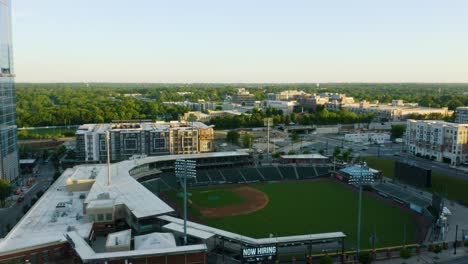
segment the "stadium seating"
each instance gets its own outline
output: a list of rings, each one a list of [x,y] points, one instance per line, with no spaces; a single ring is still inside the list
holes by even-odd
[[[207,171],[201,170],[199,171],[197,171],[197,178],[196,180],[198,184],[208,184],[212,181],[211,180],[208,175]]]
[[[260,173],[259,173],[257,169],[253,168],[239,168],[240,171],[246,180],[247,181],[249,182],[262,181],[264,180]]]
[[[165,183],[160,180],[162,179],[154,179],[156,180],[152,180],[144,182],[141,184],[144,186],[153,193],[156,194],[166,191],[171,190],[171,187]]]
[[[318,176],[324,176],[330,173],[329,167],[315,167]]]
[[[275,167],[257,167],[258,171],[262,174],[264,179],[267,181],[279,181],[283,179],[280,174],[277,168]]]
[[[296,171],[295,173],[294,167],[290,166],[279,166],[278,168],[285,179],[293,180],[297,180]]]
[[[296,167],[296,169],[300,179],[307,179],[314,178],[318,176],[316,170],[312,167]]]
[[[226,181],[224,177],[221,174],[219,170],[209,170],[208,169],[207,174],[213,183],[218,182],[224,182]]]
[[[180,186],[179,182],[174,173],[172,173],[166,172],[168,173],[163,173],[159,176],[162,181],[167,184],[170,188],[174,189],[178,189]]]
[[[225,177],[227,182],[234,183],[236,183],[245,182],[245,181],[242,176],[237,169],[223,169],[221,172],[224,176]]]

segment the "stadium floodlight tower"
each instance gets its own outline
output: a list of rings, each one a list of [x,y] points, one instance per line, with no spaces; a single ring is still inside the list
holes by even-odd
[[[357,256],[358,258],[360,254],[360,244],[361,226],[362,204],[362,190],[364,185],[372,184],[374,181],[374,176],[365,162],[359,166],[355,166],[355,169],[352,170],[352,174],[349,180],[349,184],[357,185],[359,188],[359,197],[358,214],[357,237],[357,246],[356,250]]]
[[[180,159],[175,161],[175,167],[176,177],[182,179],[183,190],[184,214],[184,245],[188,244],[187,243],[187,178],[195,178],[196,176],[196,161],[194,160],[184,160]]]
[[[273,124],[273,119],[271,118],[264,118],[264,125],[267,126],[267,159],[270,160],[269,158],[270,150],[270,126],[274,125]]]

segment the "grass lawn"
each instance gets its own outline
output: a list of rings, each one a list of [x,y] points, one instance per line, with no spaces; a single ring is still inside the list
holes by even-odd
[[[268,237],[271,233],[275,236],[295,235],[328,232],[343,231],[347,236],[348,247],[354,247],[356,239],[358,199],[358,193],[343,185],[330,181],[293,182],[251,185],[251,187],[261,190],[269,196],[270,202],[265,208],[251,214],[220,218],[201,218],[203,223],[212,226],[253,237]],[[407,242],[414,242],[417,225],[412,215],[380,200],[364,195],[363,200],[362,237],[361,243],[363,247],[370,247],[369,238],[372,232],[376,232],[379,240],[378,247],[392,245],[399,245],[403,243],[404,235],[404,226],[406,226],[407,236]],[[216,190],[220,187],[210,187],[196,190],[197,192],[209,190]],[[176,193],[172,192],[168,197],[179,200]],[[197,210],[189,206],[191,211]]]
[[[468,181],[458,178],[450,176],[434,171],[432,173],[432,188],[427,190],[437,192],[449,198],[449,199],[464,203],[466,205],[468,205]],[[394,177],[394,165],[395,161],[387,159],[376,157],[365,157],[364,159],[368,164],[368,166],[379,170],[383,171],[384,175],[388,177]]]
[[[385,159],[377,157],[369,156],[365,157],[363,157],[363,159],[367,164],[370,167],[379,170],[383,172],[384,176],[391,178],[395,177],[394,176],[394,164],[395,164],[394,160]]]

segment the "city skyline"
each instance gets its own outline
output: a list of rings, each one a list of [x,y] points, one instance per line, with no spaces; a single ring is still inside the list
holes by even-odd
[[[205,82],[241,83],[274,82],[468,82],[468,37],[466,33],[468,4],[462,1],[439,2],[435,1],[394,1],[385,4],[368,1],[347,2],[343,1],[322,2],[296,1],[285,3],[278,1],[240,1],[225,3],[210,1],[176,1],[168,3],[157,1],[134,1],[130,7],[119,1],[92,1],[69,2],[50,0],[39,2],[24,0],[13,4],[13,36],[17,82],[174,82],[178,83]]]

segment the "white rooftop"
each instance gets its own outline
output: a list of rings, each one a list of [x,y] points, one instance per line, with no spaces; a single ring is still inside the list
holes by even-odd
[[[200,232],[200,234],[206,234],[210,233],[214,235],[217,235],[234,240],[241,241],[244,243],[247,243],[251,245],[260,245],[280,243],[284,243],[306,241],[313,241],[333,239],[333,240],[345,238],[347,236],[341,232],[335,232],[315,234],[307,234],[303,235],[289,236],[266,238],[253,238],[246,236],[200,224],[191,221],[187,221],[187,232],[190,231],[193,235],[196,232]],[[157,217],[160,219],[174,224],[176,225],[165,225],[164,227],[169,230],[170,229],[175,229],[183,227],[183,219],[181,219],[167,215]]]
[[[63,234],[74,229],[81,237],[87,237],[92,229],[92,223],[88,223],[83,216],[83,200],[79,198],[80,193],[73,193],[68,191],[65,186],[66,180],[77,169],[67,169],[44,194],[13,229],[8,234],[0,244],[0,255],[14,251],[32,247],[49,243],[57,243],[65,241]],[[65,210],[58,212],[55,207],[59,203],[65,203],[68,205]]]
[[[314,154],[310,154],[292,155],[282,155],[281,158],[284,159],[328,159],[328,157],[315,153]]]
[[[131,229],[126,229],[128,230],[125,230],[108,234],[106,242],[106,248],[120,247],[123,246],[130,246],[131,240]]]
[[[179,121],[163,122],[141,122],[129,123],[121,122],[123,123],[93,124],[85,124],[80,126],[75,134],[94,133],[102,134],[108,131],[124,131],[128,133],[132,133],[133,132],[138,133],[141,131],[167,131],[170,129],[192,129],[192,125],[195,128],[207,129],[207,128],[211,127],[201,122],[188,122],[184,121],[180,122]]]
[[[176,247],[176,243],[174,235],[171,233],[160,233],[154,232],[156,233],[152,233],[144,235],[139,236],[135,236],[134,240],[135,244],[135,250],[154,249],[160,249],[167,248]]]
[[[107,165],[103,164],[87,165],[80,165],[65,171],[52,185],[20,221],[0,243],[0,255],[8,254],[45,244],[58,244],[66,241],[64,234],[69,231],[73,231],[82,238],[88,238],[92,229],[92,225],[83,215],[84,203],[93,208],[106,208],[112,205],[125,205],[135,217],[142,218],[162,215],[173,212],[173,209],[129,175],[129,171],[137,166],[153,162],[180,159],[192,159],[214,157],[242,156],[248,153],[232,152],[220,152],[195,154],[156,156],[124,161],[111,165],[111,185],[107,181]],[[71,192],[66,189],[67,180],[79,182],[81,180],[95,181],[89,191]],[[56,210],[56,204],[65,203],[66,207]],[[105,193],[106,199],[97,199]]]

